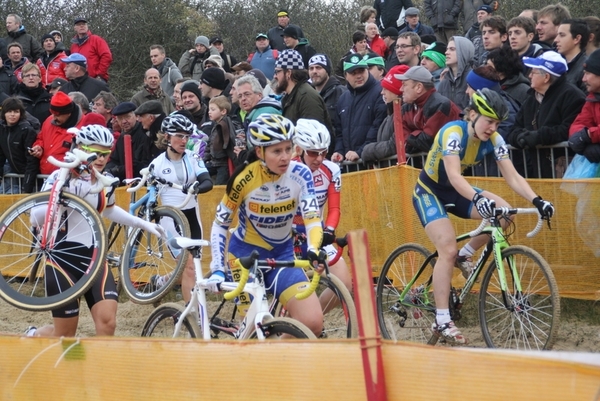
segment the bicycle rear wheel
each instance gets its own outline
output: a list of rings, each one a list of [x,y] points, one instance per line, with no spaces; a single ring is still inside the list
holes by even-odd
[[[558,329],[560,314],[560,299],[557,285],[550,267],[540,254],[526,246],[511,246],[502,251],[502,258],[506,274],[507,290],[504,294],[501,290],[499,274],[495,261],[491,263],[482,280],[479,304],[479,314],[483,337],[488,347],[493,348],[522,349],[531,349],[538,350],[551,349],[554,343]],[[517,271],[521,284],[521,293],[516,288],[511,266]]]
[[[153,337],[172,338],[174,334],[175,326],[180,319],[185,308],[177,303],[166,303],[156,308],[148,317],[144,325],[141,335],[145,337]],[[188,315],[183,322],[177,338],[202,338],[197,322],[195,322],[191,315]]]
[[[175,236],[190,237],[190,231],[189,224],[184,214],[180,211],[171,207],[162,206],[155,209],[152,218],[154,222],[161,225],[167,233],[167,238],[160,239],[142,229],[135,229],[126,243],[120,266],[120,277],[123,282],[122,287],[133,302],[141,304],[150,304],[159,301],[164,295],[168,293],[179,280],[189,256],[188,251],[172,249],[168,244],[169,239]],[[159,276],[168,278],[161,287],[154,284],[153,277]]]
[[[98,213],[84,200],[74,195],[64,192],[59,196],[58,233],[52,246],[48,245],[44,247],[40,241],[40,234],[46,211],[49,207],[50,193],[44,192],[31,195],[19,201],[0,216],[0,254],[2,258],[0,269],[0,297],[12,305],[22,309],[33,311],[44,311],[58,308],[78,298],[88,290],[103,271],[102,267],[106,258],[106,244],[103,223]],[[69,244],[89,244],[91,248],[89,256],[84,256]],[[46,289],[46,281],[51,275],[59,293],[49,296]],[[77,264],[69,261],[78,260]]]
[[[282,334],[291,337],[289,338],[304,339],[317,339],[310,329],[300,322],[290,318],[281,317],[279,318],[275,318],[268,320],[262,324],[261,328],[266,339],[273,340],[281,339]],[[258,338],[255,331],[250,338],[255,339]]]
[[[121,256],[123,253],[127,238],[127,227],[115,222],[111,222],[107,231],[107,261],[114,278],[118,294],[120,294],[122,290],[122,281],[120,278],[120,264]]]
[[[433,293],[433,286],[430,281],[435,263],[435,259],[430,260],[406,294],[404,300],[400,300],[400,295],[414,278],[431,254],[424,246],[414,243],[408,243],[396,248],[387,259],[382,267],[376,288],[377,313],[382,335],[386,339],[428,343],[432,336],[431,328],[435,318],[435,305]]]

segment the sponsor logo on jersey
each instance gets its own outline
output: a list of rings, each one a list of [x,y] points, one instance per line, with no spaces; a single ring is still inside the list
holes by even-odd
[[[167,174],[171,174],[172,171],[171,168],[166,168],[162,170],[162,174],[167,175]]]
[[[279,214],[295,210],[296,206],[296,201],[292,200],[291,202],[287,202],[282,204],[264,204],[253,202],[249,202],[248,205],[249,210],[255,213],[264,214]]]
[[[243,189],[254,177],[254,172],[251,170],[249,170],[246,175],[241,178],[237,177],[238,181],[238,183],[234,185],[231,189],[231,191],[229,196],[233,201],[237,201],[240,197],[240,193]]]

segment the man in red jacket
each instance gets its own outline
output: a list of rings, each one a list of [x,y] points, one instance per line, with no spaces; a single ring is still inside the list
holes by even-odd
[[[112,54],[108,45],[104,39],[97,35],[92,34],[88,27],[87,20],[82,17],[77,17],[74,22],[74,29],[76,34],[71,40],[71,45],[70,52],[82,54],[87,59],[88,71],[89,76],[93,78],[99,78],[107,82],[109,78],[108,70],[113,60]]]

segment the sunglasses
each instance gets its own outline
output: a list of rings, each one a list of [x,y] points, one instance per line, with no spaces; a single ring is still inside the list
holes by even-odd
[[[101,150],[90,147],[83,145],[80,147],[85,151],[91,153],[95,153],[99,156],[97,157],[107,157],[111,154],[111,150]]]
[[[180,134],[174,134],[172,136],[181,140],[189,141],[190,135]]]
[[[327,153],[327,149],[319,151],[309,150],[307,150],[305,151],[308,156],[316,158],[317,157],[321,156],[325,157]]]

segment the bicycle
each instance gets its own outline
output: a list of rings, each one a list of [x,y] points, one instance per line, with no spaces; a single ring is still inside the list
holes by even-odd
[[[109,226],[108,232],[109,256],[110,266],[114,269],[118,268],[118,272],[115,276],[118,282],[118,288],[123,289],[132,301],[141,304],[148,304],[157,302],[172,289],[181,276],[187,260],[187,254],[174,249],[168,246],[168,239],[176,235],[190,237],[190,228],[187,219],[180,209],[189,202],[194,193],[194,186],[190,187],[183,203],[177,207],[158,205],[158,199],[162,188],[169,187],[181,190],[182,186],[167,181],[153,174],[154,165],[140,171],[142,177],[127,182],[136,185],[127,189],[128,193],[134,193],[147,183],[147,193],[137,201],[132,201],[129,208],[130,214],[135,215],[147,221],[152,221],[162,226],[169,236],[165,239],[159,239],[141,229],[126,228],[119,224],[114,222]],[[151,278],[156,275],[165,276],[169,274],[169,278],[164,285],[159,287],[152,284]],[[126,237],[120,238],[121,233]],[[121,250],[117,249],[121,245]]]
[[[452,321],[461,319],[461,308],[474,288],[479,276],[483,272],[479,290],[479,322],[486,345],[491,348],[550,349],[555,341],[560,317],[560,302],[558,288],[550,267],[540,254],[529,247],[509,244],[508,239],[513,231],[504,233],[499,221],[515,214],[538,214],[537,226],[526,235],[533,238],[541,229],[543,221],[536,208],[495,208],[494,217],[483,220],[478,228],[471,232],[457,236],[457,243],[481,234],[489,235],[490,239],[467,279],[462,289],[451,288],[449,305]],[[410,243],[400,246],[392,252],[383,265],[376,287],[377,311],[382,334],[385,339],[416,341],[436,345],[439,336],[431,333],[436,311],[432,285],[433,271],[436,262],[437,252],[432,253],[420,244]],[[492,254],[493,258],[485,272],[484,267]]]
[[[59,308],[78,298],[89,289],[102,272],[107,248],[103,223],[99,213],[83,199],[63,190],[69,183],[71,169],[79,168],[94,174],[98,180],[89,192],[98,193],[106,187],[112,187],[117,180],[101,174],[89,165],[98,156],[94,153],[87,153],[79,149],[74,149],[67,153],[62,162],[51,156],[47,159],[60,169],[57,179],[49,192],[37,193],[22,199],[13,205],[0,216],[0,252],[3,262],[0,272],[0,297],[12,305],[22,309],[33,311],[45,311]],[[56,280],[59,293],[51,296],[46,293],[45,277],[49,275],[66,277],[72,286],[65,288],[61,288],[60,280]],[[69,240],[91,247],[93,254],[89,257],[84,257],[74,252],[74,248],[62,248]],[[68,266],[70,270],[81,277],[77,279],[68,276],[61,266]],[[66,261],[74,255],[81,260],[81,265],[70,264]]]
[[[178,237],[170,240],[170,244],[173,248],[188,249],[193,257],[196,279],[196,283],[192,291],[191,301],[184,307],[176,303],[165,303],[154,310],[147,319],[142,332],[142,336],[201,338],[208,340],[216,338],[220,332],[237,339],[256,339],[279,338],[282,334],[297,338],[316,339],[315,335],[302,323],[294,319],[283,317],[273,317],[270,312],[263,275],[263,271],[281,267],[304,267],[311,262],[304,260],[280,261],[270,260],[258,260],[258,252],[254,251],[250,256],[238,258],[242,266],[240,282],[225,281],[220,284],[220,289],[228,292],[223,295],[223,300],[215,313],[209,318],[206,295],[207,286],[201,268],[202,247],[210,245],[208,241]],[[243,292],[249,293],[253,299],[242,322],[228,321],[218,317],[224,303],[233,300]],[[321,276],[315,274],[308,289],[296,295],[297,299],[304,299],[313,293]]]

